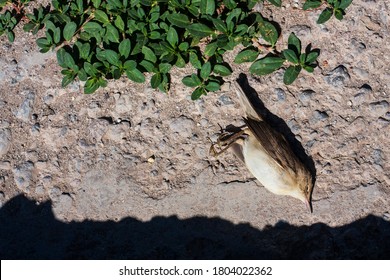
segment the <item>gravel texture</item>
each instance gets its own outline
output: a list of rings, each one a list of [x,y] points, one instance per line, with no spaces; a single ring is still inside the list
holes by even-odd
[[[248,75],[248,64],[234,65],[234,72],[220,92],[210,94],[195,102],[190,100],[191,89],[181,84],[181,78],[193,72],[190,67],[173,70],[171,91],[167,95],[152,89],[148,84],[135,84],[124,78],[113,82],[93,95],[82,95],[82,83],[76,81],[63,90],[60,86],[62,77],[54,53],[40,54],[35,43],[36,37],[18,30],[14,44],[9,44],[4,36],[0,38],[0,207],[0,255],[1,259],[30,258],[158,258],[213,259],[229,258],[314,259],[349,259],[390,258],[390,107],[390,33],[389,29],[390,5],[388,1],[354,0],[342,22],[333,19],[324,25],[315,25],[320,10],[305,12],[294,8],[295,1],[283,1],[283,8],[274,12],[272,20],[280,23],[283,32],[281,44],[286,43],[291,30],[301,38],[303,45],[309,44],[320,49],[319,66],[313,74],[303,73],[290,87],[282,83],[282,71],[263,77]],[[246,74],[250,87],[257,92],[275,125],[283,128],[292,144],[301,149],[315,168],[316,182],[313,194],[313,214],[308,213],[303,205],[296,199],[274,195],[263,188],[230,151],[217,158],[209,156],[209,137],[215,141],[221,127],[243,125],[241,109],[231,83],[242,73]],[[225,58],[233,60],[234,52]]]

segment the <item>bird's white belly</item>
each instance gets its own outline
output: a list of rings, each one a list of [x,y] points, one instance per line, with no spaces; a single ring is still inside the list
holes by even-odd
[[[252,146],[250,141],[246,141],[243,148],[243,153],[246,165],[251,173],[259,180],[262,185],[270,191],[276,194],[285,194],[285,190],[290,186],[286,186],[286,181],[284,177],[286,174],[264,150]]]

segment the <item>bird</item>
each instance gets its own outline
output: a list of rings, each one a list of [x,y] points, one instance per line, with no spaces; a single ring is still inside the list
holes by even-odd
[[[236,80],[234,87],[245,114],[243,118],[245,125],[240,128],[238,132],[222,132],[219,136],[216,143],[212,142],[209,152],[215,157],[223,153],[229,149],[232,149],[235,155],[242,160],[252,174],[266,189],[275,194],[280,195],[287,195],[298,199],[304,203],[308,211],[312,212],[311,197],[313,186],[313,177],[309,170],[295,154],[284,136],[273,128],[256,110],[254,105],[247,96]]]

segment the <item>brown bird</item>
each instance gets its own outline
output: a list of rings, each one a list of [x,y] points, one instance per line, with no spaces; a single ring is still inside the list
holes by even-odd
[[[246,125],[239,131],[234,133],[226,132],[222,133],[218,138],[217,143],[213,143],[210,149],[210,153],[215,156],[220,155],[228,149],[232,148],[234,152],[245,164],[249,170],[260,182],[266,189],[278,195],[288,195],[296,198],[304,202],[309,211],[312,211],[311,204],[311,194],[313,186],[312,175],[302,162],[299,160],[282,134],[276,131],[257,113],[254,106],[243,91],[238,83],[236,83],[236,91],[246,115],[243,119]]]

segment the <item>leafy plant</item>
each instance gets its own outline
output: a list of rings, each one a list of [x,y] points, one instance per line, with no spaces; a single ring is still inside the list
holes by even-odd
[[[307,72],[312,73],[317,65],[316,60],[320,52],[319,49],[311,50],[311,45],[307,46],[305,54],[301,52],[301,42],[297,36],[293,33],[291,33],[288,39],[288,48],[283,51],[277,55],[267,56],[255,61],[250,67],[250,72],[259,75],[265,75],[273,72],[280,68],[286,64],[288,66],[284,73],[284,78],[283,80],[286,85],[292,84],[298,76],[302,69],[306,70]],[[252,61],[256,59],[253,50],[245,50],[240,53],[245,57],[245,61]],[[245,56],[242,54],[248,54]]]
[[[0,11],[5,13],[0,13],[0,37],[2,34],[6,34],[10,42],[13,42],[15,38],[15,35],[13,31],[16,26],[22,18],[24,14],[24,8],[31,0],[11,0],[13,1],[5,0],[0,0]]]
[[[345,14],[345,10],[349,7],[353,0],[307,0],[303,6],[304,11],[305,10],[318,8],[321,6],[325,4],[326,8],[322,11],[317,21],[318,24],[322,24],[326,22],[334,15],[338,20],[342,20]]]
[[[85,83],[84,92],[88,94],[106,86],[108,80],[121,78],[124,74],[131,80],[138,83],[145,83],[145,73],[149,73],[151,86],[165,92],[169,90],[171,78],[170,72],[173,67],[181,68],[190,63],[197,72],[183,78],[183,84],[194,88],[191,98],[196,99],[209,92],[218,91],[223,83],[223,77],[232,74],[232,68],[224,59],[224,54],[241,45],[245,48],[233,59],[235,63],[252,63],[249,69],[252,74],[267,75],[282,67],[287,67],[284,76],[284,83],[291,84],[302,70],[313,72],[319,52],[310,50],[310,46],[302,53],[299,39],[293,34],[290,35],[287,49],[280,51],[275,47],[280,36],[277,26],[252,10],[259,0],[90,0],[52,0],[51,6],[35,8],[31,14],[26,14],[23,8],[30,0],[7,1],[0,0],[0,8],[6,7],[0,18],[0,33],[7,33],[10,41],[14,40],[13,29],[22,19],[25,23],[23,29],[34,34],[44,27],[44,36],[36,40],[41,52],[56,51],[58,63],[62,68],[63,79],[62,86],[66,86],[77,78]],[[336,10],[344,11],[348,1],[328,1],[336,14]],[[308,0],[303,8],[311,8],[317,0]],[[281,7],[281,0],[267,0],[275,6]]]

